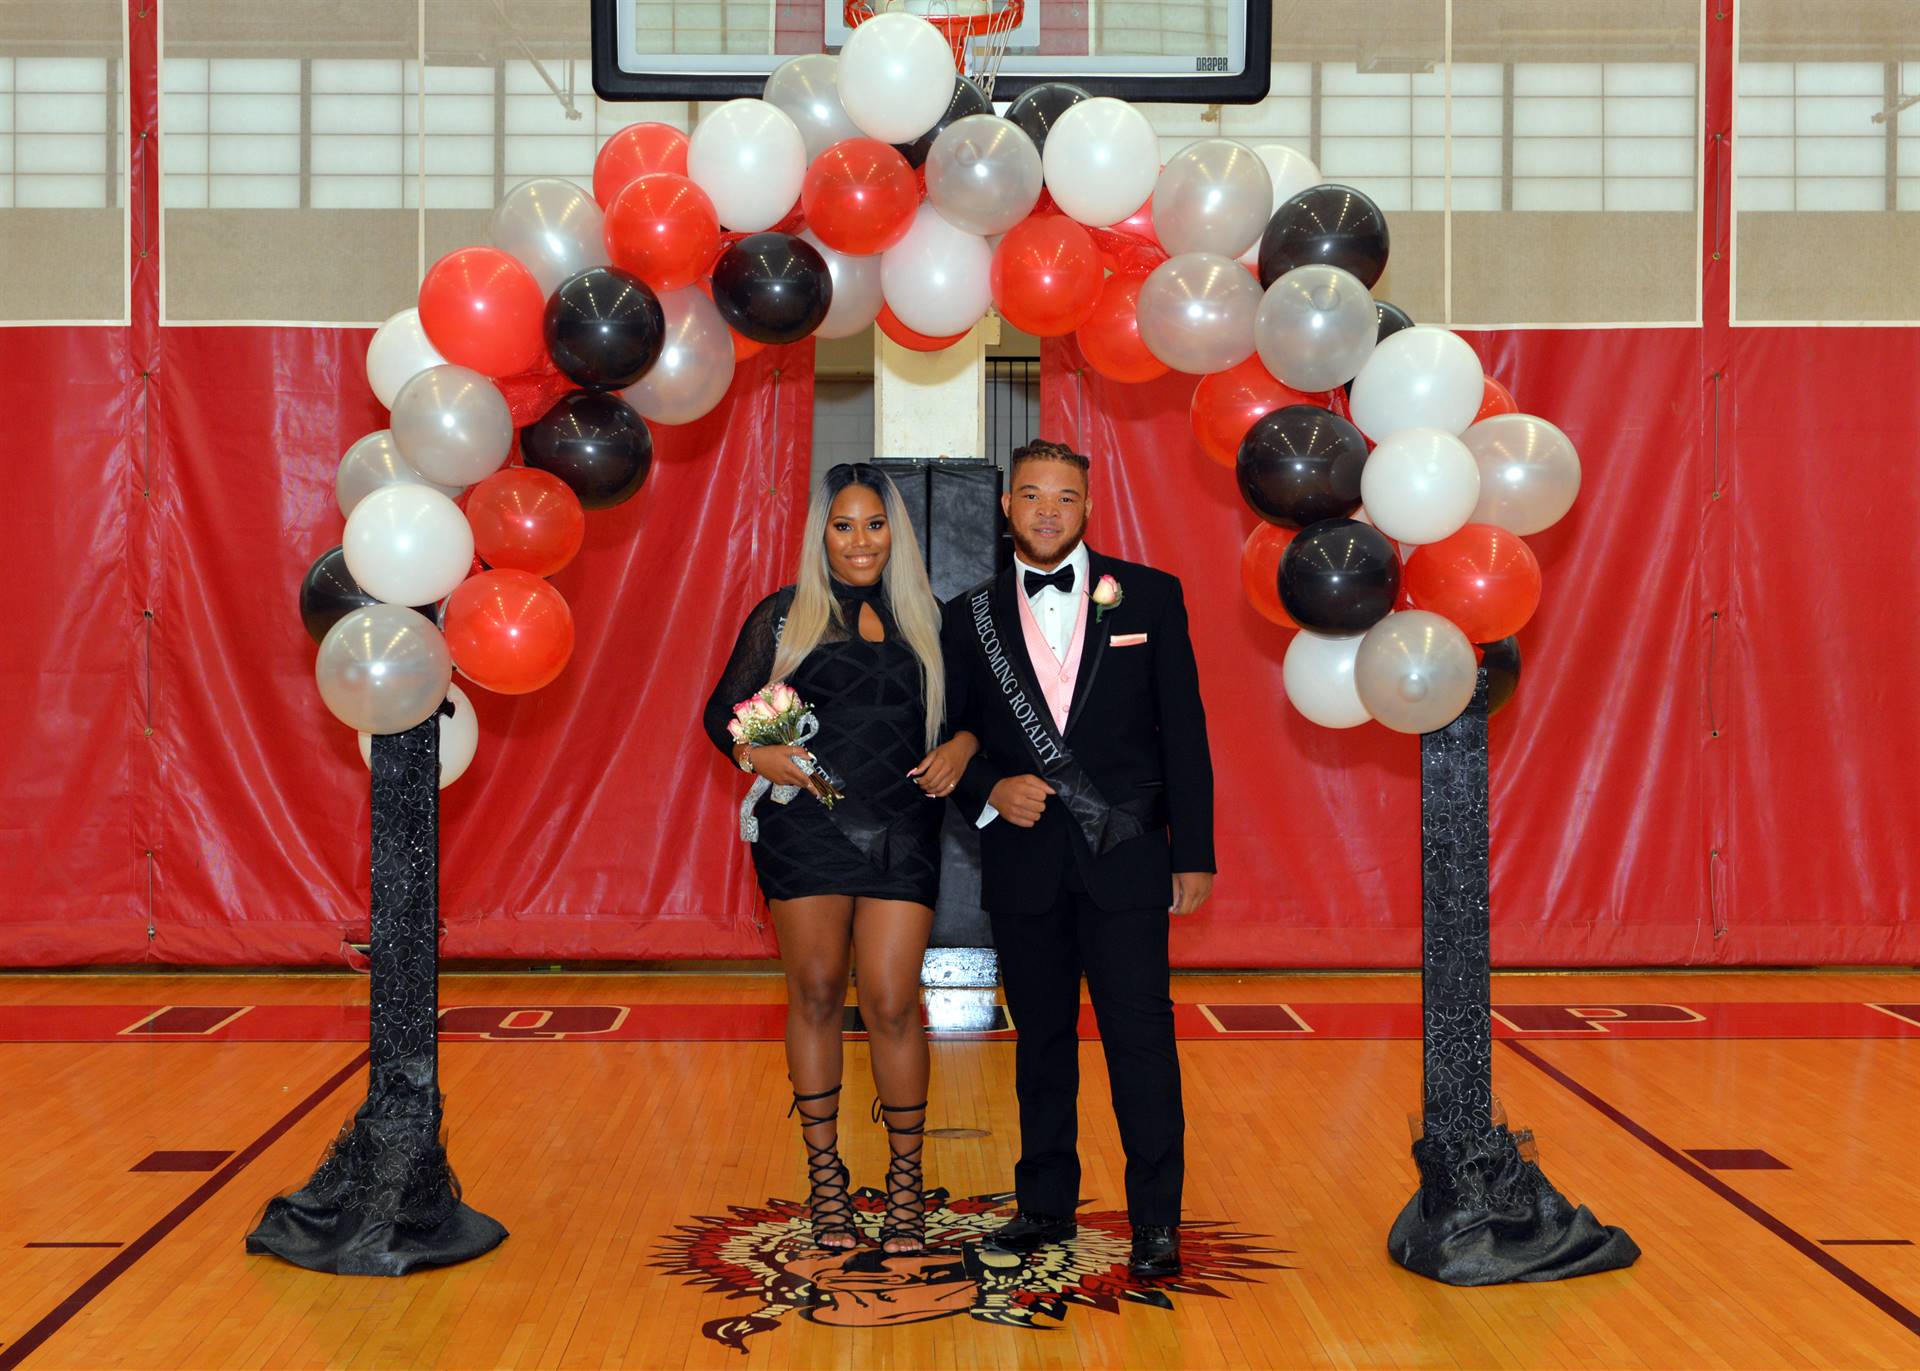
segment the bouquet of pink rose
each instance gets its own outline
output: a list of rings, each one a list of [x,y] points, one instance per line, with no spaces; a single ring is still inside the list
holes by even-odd
[[[774,682],[736,705],[727,727],[731,738],[750,747],[806,744],[817,734],[819,723],[810,706],[786,682]],[[799,793],[797,787],[774,785],[758,776],[742,808],[741,821],[743,839],[757,841],[758,826],[751,813],[759,798],[770,790],[775,803],[788,804]],[[809,777],[808,790],[828,809],[844,796],[811,756],[797,755],[793,759],[797,768]]]

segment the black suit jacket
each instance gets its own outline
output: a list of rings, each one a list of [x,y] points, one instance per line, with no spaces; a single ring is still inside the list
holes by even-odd
[[[1096,906],[1112,910],[1172,905],[1172,872],[1214,871],[1212,771],[1197,670],[1179,581],[1153,568],[1102,556],[1089,550],[1092,581],[1111,574],[1122,589],[1122,603],[1089,623],[1064,738],[1069,750],[1110,805],[1134,804],[1149,812],[1144,833],[1097,856],[1058,800],[1049,799],[1041,821],[1029,830],[997,818],[981,832],[983,905],[997,914],[1036,912],[1052,906],[1073,863]],[[950,728],[975,732],[982,746],[954,792],[963,813],[976,822],[1000,779],[1037,772],[1031,752],[984,660],[967,603],[978,587],[946,604],[942,625]],[[1004,649],[1025,678],[1020,685],[1037,702],[1012,568],[990,582],[994,620]],[[1116,647],[1113,638],[1143,636],[1144,642]]]

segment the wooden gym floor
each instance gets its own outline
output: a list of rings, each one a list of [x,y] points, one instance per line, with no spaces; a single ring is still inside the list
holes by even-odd
[[[1407,1120],[1418,1094],[1418,980],[1411,976],[1182,977],[1177,982],[1189,1128],[1185,1279],[1156,1289],[1125,1280],[1121,1163],[1097,1042],[1083,1043],[1084,1213],[1075,1249],[1007,1271],[961,1250],[1003,1214],[1016,1136],[1006,1035],[936,1040],[927,1184],[949,1192],[936,1227],[948,1250],[930,1259],[847,1265],[804,1244],[802,1154],[786,1109],[777,979],[675,975],[448,975],[443,1063],[451,1153],[468,1201],[508,1226],[506,1244],[473,1264],[396,1280],[326,1277],[243,1253],[242,1239],[269,1195],[300,1184],[364,1092],[364,979],[341,976],[6,976],[0,992],[0,1369],[304,1367],[1920,1367],[1920,974],[1781,974],[1497,976],[1496,1088],[1514,1125],[1534,1129],[1548,1178],[1635,1237],[1646,1253],[1634,1269],[1557,1284],[1457,1291],[1406,1274],[1384,1254],[1387,1227],[1414,1187]],[[858,1185],[879,1183],[885,1144],[867,1117],[866,1048],[850,1038],[843,1144]]]

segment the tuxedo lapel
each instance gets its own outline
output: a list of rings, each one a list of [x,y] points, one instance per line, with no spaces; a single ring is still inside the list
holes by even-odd
[[[1089,548],[1088,577],[1089,598],[1082,603],[1081,612],[1088,616],[1081,660],[1070,705],[1065,733],[1070,733],[1080,717],[1107,647],[1110,629],[1098,607],[1091,602],[1090,593],[1107,569],[1107,560]]]
[[[1019,687],[1044,713],[1046,706],[1026,641],[1024,625],[1019,612],[1017,569],[1011,569],[996,579],[992,597],[993,621],[1008,661],[1013,667]]]

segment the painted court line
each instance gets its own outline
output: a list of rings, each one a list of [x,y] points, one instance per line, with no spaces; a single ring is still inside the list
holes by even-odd
[[[1611,1120],[1635,1138],[1771,1232],[1905,1328],[1909,1332],[1920,1336],[1920,1313],[1915,1312],[1812,1241],[1670,1145],[1568,1075],[1521,1044],[1508,1040],[1503,1045]]]
[[[111,1260],[11,1344],[0,1348],[0,1371],[12,1371],[129,1268],[208,1201],[249,1164],[367,1064],[370,1054],[364,1049],[353,1058],[136,1239],[126,1245]]]

